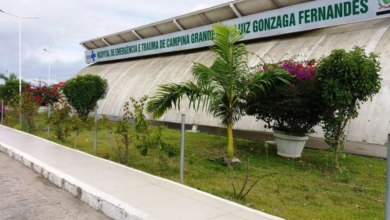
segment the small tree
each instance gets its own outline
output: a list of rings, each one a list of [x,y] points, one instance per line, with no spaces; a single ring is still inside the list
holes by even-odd
[[[102,129],[106,137],[122,164],[127,164],[131,146],[135,146],[140,152],[142,156],[147,156],[149,149],[159,147],[163,151],[167,152],[169,157],[177,155],[179,151],[177,147],[164,142],[162,139],[162,133],[163,127],[159,126],[157,133],[153,134],[144,114],[144,109],[145,103],[148,97],[144,96],[139,101],[131,97],[130,99],[134,107],[134,111],[130,111],[130,103],[126,102],[124,106],[124,116],[115,123],[114,123],[105,118],[102,119],[103,125],[106,129]],[[134,121],[134,125],[129,123],[132,118]]]
[[[333,50],[331,54],[321,60],[317,70],[317,79],[322,91],[322,96],[327,104],[323,127],[327,144],[334,150],[334,162],[335,168],[339,168],[338,155],[343,148],[344,141],[346,137],[345,133],[345,129],[348,121],[357,117],[360,104],[372,98],[375,94],[379,92],[381,84],[381,79],[379,75],[380,69],[380,65],[378,60],[378,56],[372,53],[366,55],[364,49],[356,46],[349,53],[342,49]]]
[[[18,95],[11,100],[11,105],[14,110],[16,110],[17,113],[22,115],[27,124],[27,128],[29,132],[35,132],[36,130],[36,125],[34,119],[38,114],[38,110],[40,105],[40,101],[36,99],[34,95],[31,93],[27,92],[23,92],[20,98]]]
[[[56,136],[58,140],[63,140],[70,135],[71,130],[74,125],[72,119],[69,115],[71,112],[71,108],[67,102],[63,99],[59,99],[59,101],[58,102],[54,104],[53,115],[52,113],[47,121],[47,122],[53,129]]]
[[[95,75],[88,74],[86,75],[80,75],[75,78],[70,79],[63,87],[63,91],[69,103],[77,112],[80,118],[85,122],[87,118],[89,113],[96,107],[98,101],[104,98],[106,94],[108,89],[108,85],[107,80]]]
[[[12,73],[8,76],[3,75],[5,74],[0,74],[0,79],[2,79],[5,81],[4,85],[0,85],[0,98],[5,100],[6,103],[19,95],[19,81],[16,75]],[[26,88],[30,87],[29,86],[28,82],[22,81],[22,91]]]
[[[229,159],[235,156],[233,142],[233,127],[235,123],[239,121],[245,110],[243,103],[249,95],[267,94],[270,90],[274,88],[275,84],[280,82],[288,84],[292,77],[288,72],[282,69],[270,69],[254,76],[250,81],[244,80],[249,73],[247,51],[244,44],[239,42],[244,36],[240,29],[234,26],[228,26],[221,24],[217,25],[213,25],[214,35],[213,41],[215,45],[211,47],[211,51],[215,56],[214,61],[211,68],[199,63],[193,63],[192,72],[196,82],[190,81],[179,83],[160,84],[156,93],[147,104],[147,111],[152,114],[154,118],[161,118],[169,109],[176,108],[180,108],[180,103],[183,97],[187,96],[191,106],[197,110],[200,104],[203,103],[205,111],[220,119],[222,124],[227,127],[227,137],[226,154]]]
[[[148,122],[144,113],[145,103],[149,97],[145,96],[138,101],[131,97],[130,99],[132,103],[134,108],[134,112],[129,112],[130,116],[134,121],[134,125],[135,143],[136,147],[140,152],[142,156],[147,156],[149,148],[159,147],[161,151],[165,151],[168,155],[168,157],[173,157],[179,154],[180,152],[179,148],[173,145],[167,143],[162,140],[162,131],[166,128],[163,126],[159,126],[157,130],[156,134],[153,134],[150,126]]]
[[[87,125],[92,123],[85,122],[81,120],[78,116],[74,115],[71,120],[71,130],[75,132],[74,147],[75,149],[77,145],[77,141],[78,135],[83,129],[87,127],[92,127]]]

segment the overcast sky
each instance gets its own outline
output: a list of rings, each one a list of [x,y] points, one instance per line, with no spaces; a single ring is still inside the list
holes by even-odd
[[[28,81],[41,79],[47,82],[48,76],[48,66],[51,61],[51,83],[54,83],[54,75],[57,74],[57,81],[65,81],[76,74],[80,70],[86,66],[84,59],[84,49],[78,44],[83,41],[155,22],[172,17],[227,2],[229,0],[172,0],[168,1],[158,0],[70,0],[0,0],[0,10],[10,12],[22,16],[39,16],[39,19],[22,19],[22,78]],[[0,12],[0,73],[6,74],[6,70],[18,74],[18,19],[9,15]],[[47,53],[42,49],[46,49],[53,54]]]

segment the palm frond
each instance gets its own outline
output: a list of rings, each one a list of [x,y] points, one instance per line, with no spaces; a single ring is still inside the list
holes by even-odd
[[[194,63],[194,65],[192,69],[192,73],[194,77],[198,84],[206,85],[210,84],[214,81],[215,81],[219,74],[212,69],[200,63]]]
[[[285,84],[289,84],[294,78],[290,73],[285,70],[281,69],[267,69],[269,70],[263,72],[259,74],[255,74],[253,80],[249,82],[248,89],[252,96],[257,96],[261,94],[259,93],[265,94],[270,90],[274,88],[277,84],[281,83]]]
[[[219,63],[220,69],[224,69],[230,71],[231,73],[235,70],[245,65],[246,57],[248,53],[246,49],[244,44],[240,43],[239,45],[238,43],[243,37],[241,30],[234,26],[228,26],[221,24],[213,25],[215,33],[213,40],[215,44],[211,49],[217,56],[215,62]]]
[[[210,67],[208,67],[202,64],[198,63],[194,63],[194,65],[192,69],[192,73],[194,77],[197,82],[197,84],[204,86],[204,87],[211,86],[215,88],[220,88],[218,89],[222,91],[224,87],[225,89],[227,84],[229,84],[228,71],[225,70],[227,69],[222,68],[218,68],[218,62],[214,62],[214,64]]]
[[[183,96],[187,96],[190,102],[189,105],[197,110],[199,108],[200,102],[208,103],[209,97],[211,97],[212,87],[209,86],[197,85],[190,81],[179,84],[172,83],[160,85],[156,93],[150,100],[147,104],[146,109],[148,113],[152,113],[153,118],[159,118],[163,116],[169,109],[175,108],[180,109],[180,103]]]
[[[241,117],[241,112],[240,107],[237,103],[239,99],[239,97],[234,95],[233,100],[233,104],[230,104],[228,94],[224,93],[215,94],[218,95],[210,100],[210,103],[207,110],[210,113],[215,117],[220,119],[222,124],[226,126],[229,122],[233,124],[238,121]]]

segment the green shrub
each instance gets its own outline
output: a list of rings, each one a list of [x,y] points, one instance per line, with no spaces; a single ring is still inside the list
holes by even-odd
[[[73,124],[72,117],[68,114],[70,114],[72,109],[69,105],[64,99],[60,99],[58,102],[53,105],[53,112],[48,119],[47,122],[50,126],[59,140],[63,140],[67,137],[70,136],[70,132],[72,129]]]
[[[27,128],[29,132],[35,132],[36,130],[36,125],[34,120],[37,115],[38,115],[38,111],[40,104],[40,102],[36,100],[33,94],[28,92],[23,92],[21,96],[22,97],[17,96],[12,99],[10,103],[12,107],[16,112],[18,115],[21,114],[23,119],[27,124]]]
[[[66,83],[62,88],[65,95],[69,104],[76,110],[79,118],[86,122],[89,112],[93,111],[96,106],[98,101],[104,98],[108,90],[108,85],[107,80],[95,75],[88,74],[86,75],[79,75],[75,78],[70,79]]]
[[[10,101],[15,98],[19,95],[19,80],[16,75],[12,73],[8,76],[3,75],[5,74],[0,74],[0,79],[2,79],[6,82],[2,85],[0,85],[0,98],[4,100],[6,104]],[[29,84],[26,82],[22,80],[22,91],[24,91],[24,89],[29,87]]]
[[[169,157],[177,155],[179,151],[177,147],[164,142],[162,139],[162,131],[166,128],[162,126],[158,127],[157,133],[153,133],[148,121],[146,119],[144,112],[145,103],[148,97],[144,96],[139,101],[131,97],[130,99],[134,107],[134,111],[130,111],[130,103],[126,102],[124,106],[124,116],[114,124],[110,122],[106,117],[102,119],[103,124],[107,131],[105,135],[107,139],[110,143],[114,151],[117,155],[121,163],[126,164],[128,161],[130,146],[135,146],[140,152],[141,156],[147,156],[149,148],[160,148],[160,150],[167,152]],[[130,124],[130,119],[134,119],[134,125]]]
[[[378,56],[372,53],[367,55],[363,49],[356,46],[349,53],[342,49],[333,50],[331,54],[320,61],[317,71],[317,79],[322,91],[322,97],[326,103],[326,112],[324,116],[324,123],[323,127],[327,144],[334,150],[334,164],[335,168],[339,168],[338,155],[343,148],[346,137],[345,133],[345,129],[350,119],[355,119],[358,115],[358,110],[363,102],[373,98],[374,95],[379,92],[381,85],[381,79],[379,74],[380,70],[380,64],[378,60]]]

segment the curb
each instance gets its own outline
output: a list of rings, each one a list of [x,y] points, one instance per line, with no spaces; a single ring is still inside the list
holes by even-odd
[[[155,218],[115,198],[92,187],[78,180],[73,177],[58,170],[6,144],[0,142],[0,150],[10,157],[15,159],[27,167],[40,174],[54,184],[70,193],[94,209],[101,212],[107,216],[115,220],[156,220]]]

